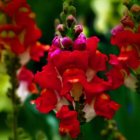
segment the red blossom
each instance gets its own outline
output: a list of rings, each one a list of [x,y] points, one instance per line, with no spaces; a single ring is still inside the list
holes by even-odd
[[[127,46],[131,44],[134,44],[135,42],[135,35],[132,31],[128,30],[124,30],[117,33],[117,34],[111,37],[111,44],[113,45],[117,45],[119,47]]]
[[[54,90],[60,91],[61,87],[61,83],[59,77],[59,76],[55,68],[50,64],[49,64],[45,66],[44,66],[42,71],[41,72],[37,72],[35,75],[35,79],[34,77],[35,82],[39,84],[42,88],[46,88]]]
[[[86,42],[86,46],[88,51],[89,49],[89,53],[93,55],[96,51],[98,44],[99,40],[100,39],[95,36],[88,38]]]
[[[55,94],[52,90],[44,90],[40,93],[42,94],[35,100],[36,108],[42,113],[48,113],[55,108],[55,107],[57,103],[57,98]]]
[[[44,52],[47,51],[48,51],[49,47],[49,46],[41,44],[42,43],[37,42],[35,45],[31,46],[30,51],[30,55],[32,60],[37,61],[39,61],[41,57],[45,56],[44,55]]]
[[[106,81],[105,80],[100,78],[96,76],[95,75],[91,81],[87,81],[87,78],[84,72],[85,71],[83,71],[79,69],[68,69],[64,72],[63,77],[63,85],[61,93],[61,95],[65,96],[63,95],[69,94],[72,89],[74,85],[74,84],[79,83],[82,87],[84,94],[85,92],[86,100],[89,102],[97,95],[102,92],[109,89],[111,85],[110,82]],[[78,92],[78,89],[77,90]]]
[[[21,82],[26,82],[27,84],[28,89],[31,93],[36,94],[38,93],[38,90],[34,82],[33,81],[34,76],[32,72],[33,71],[31,71],[24,66],[24,67],[21,68],[17,76],[18,80]]]
[[[3,4],[3,10],[5,13],[5,14],[10,16],[9,19],[10,22],[6,25],[2,25],[0,30],[2,31],[1,36],[2,40],[5,45],[9,45],[10,50],[14,53],[18,55],[26,51],[26,49],[33,45],[41,36],[41,32],[39,28],[37,28],[36,24],[34,19],[35,15],[31,10],[30,6],[27,4],[26,0],[13,0],[11,1],[6,3],[5,6]],[[8,36],[9,34],[10,36],[10,37]],[[14,29],[17,28],[16,30]],[[18,32],[17,30],[18,28]]]
[[[107,56],[99,51],[96,51],[95,55],[91,55],[89,59],[89,66],[96,71],[101,71],[106,70],[106,63],[108,59]]]
[[[60,119],[60,121],[59,130],[61,134],[68,134],[73,138],[75,138],[79,135],[80,131],[80,124],[78,120],[77,119],[77,113],[78,112],[69,110],[68,106],[64,105],[65,106],[62,106],[60,110],[57,112],[56,117]]]
[[[11,49],[14,53],[19,54],[24,52],[25,51],[25,47],[23,45],[20,41],[18,37],[19,36],[21,31],[20,28],[16,27],[18,26],[9,25],[11,24],[7,24],[0,27],[0,41],[5,45],[3,46],[7,46],[8,44],[9,49]]]
[[[112,118],[117,110],[119,109],[120,105],[110,99],[110,96],[104,93],[96,97],[94,105],[95,111],[97,115],[105,117],[109,119],[113,119]]]
[[[6,3],[5,8],[4,6],[4,10],[6,13],[7,14],[10,16],[13,16],[22,5],[26,4],[26,0],[11,0],[10,2]]]
[[[29,84],[31,84],[34,76],[33,77],[33,73],[25,67],[22,67],[18,75],[18,80],[20,81],[24,81],[28,83]]]
[[[120,87],[122,84],[123,86],[125,75],[125,70],[115,67],[113,67],[110,71],[106,73],[107,78],[109,83],[110,83],[110,85],[109,89],[116,89]]]
[[[86,51],[80,51],[76,50],[72,52],[68,51],[64,51],[57,54],[53,57],[49,59],[49,62],[53,63],[53,65],[55,65],[59,72],[62,73],[67,69],[74,68],[78,68],[84,70],[86,70],[88,66],[88,52]]]
[[[136,46],[130,46],[129,44],[129,46],[121,48],[119,56],[111,55],[110,56],[110,63],[116,66],[118,66],[127,71],[129,68],[136,69],[140,66],[139,54],[139,50],[136,50],[138,49],[134,47]]]

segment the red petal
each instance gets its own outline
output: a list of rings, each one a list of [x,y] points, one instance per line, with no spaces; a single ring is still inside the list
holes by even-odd
[[[40,96],[41,97],[39,97],[35,100],[36,108],[42,113],[48,113],[55,108],[55,106],[57,103],[57,98],[55,94],[55,93],[50,90],[46,90],[42,91],[42,92]]]

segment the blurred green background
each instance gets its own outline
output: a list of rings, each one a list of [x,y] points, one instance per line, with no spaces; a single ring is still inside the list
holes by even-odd
[[[103,52],[107,54],[113,53],[118,54],[118,51],[116,47],[110,45],[110,31],[114,26],[118,24],[121,17],[123,13],[124,8],[120,0],[74,0],[74,4],[77,9],[77,17],[78,21],[84,25],[84,30],[87,36],[91,36],[96,35],[100,38],[99,49]],[[30,95],[27,99],[25,103],[20,106],[19,116],[18,121],[18,126],[25,129],[19,129],[19,134],[21,134],[19,139],[28,140],[66,140],[66,138],[60,138],[58,131],[58,122],[55,118],[53,112],[48,115],[42,115],[36,110],[34,105],[30,104],[30,100],[35,98],[35,95]],[[140,95],[131,91],[123,86],[118,89],[114,91],[109,93],[114,100],[121,104],[121,108],[119,110],[116,114],[114,118],[117,122],[119,130],[126,136],[127,140],[140,140]],[[50,44],[54,36],[54,19],[59,18],[59,14],[62,9],[62,0],[27,0],[33,10],[36,14],[36,20],[37,24],[42,31],[43,35],[40,41],[46,44]],[[7,82],[9,77],[5,76],[4,79],[0,78],[0,136],[0,140],[8,140],[8,135],[10,135],[11,131],[8,126],[10,126],[10,112],[12,111],[11,104],[6,94],[6,89],[11,85]],[[82,127],[83,134],[86,140],[105,140],[100,136],[100,132],[104,125],[104,119],[98,117],[93,120]],[[29,67],[31,69],[35,72],[36,70],[41,69],[41,66],[45,64],[45,58],[42,58],[40,63],[30,62]]]

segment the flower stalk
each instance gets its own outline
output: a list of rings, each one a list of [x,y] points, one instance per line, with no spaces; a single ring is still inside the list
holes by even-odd
[[[10,78],[10,82],[12,86],[10,90],[9,91],[8,96],[11,100],[13,106],[12,119],[12,138],[10,139],[14,140],[18,140],[18,136],[17,132],[18,124],[17,126],[18,122],[18,108],[19,100],[16,94],[16,92],[18,85],[18,81],[16,77],[17,75],[17,71],[19,67],[18,60],[19,59],[15,56],[10,54],[11,55],[6,55],[5,60],[7,68],[7,73],[9,74]]]

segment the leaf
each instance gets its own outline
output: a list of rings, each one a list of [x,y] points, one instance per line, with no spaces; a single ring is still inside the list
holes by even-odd
[[[5,94],[6,94],[8,90],[11,86],[10,82],[10,78],[7,74],[1,73],[0,74],[0,95]]]

